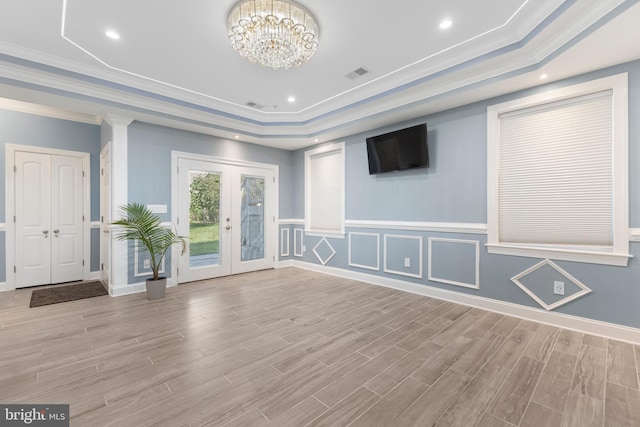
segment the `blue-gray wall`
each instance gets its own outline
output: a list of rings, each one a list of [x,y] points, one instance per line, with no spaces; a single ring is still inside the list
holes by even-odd
[[[487,224],[487,139],[486,110],[488,106],[555,88],[625,72],[629,74],[629,162],[630,228],[640,228],[640,60],[550,84],[484,101],[344,138],[346,145],[346,220],[410,221]],[[541,307],[510,279],[541,261],[531,258],[488,254],[485,248],[486,236],[477,234],[445,233],[375,229],[348,228],[345,239],[327,238],[329,244],[336,253],[326,265],[331,267],[371,274],[532,307]],[[637,306],[640,299],[640,243],[631,243],[630,251],[634,255],[627,268],[572,262],[555,262],[558,266],[594,291],[555,310],[559,312],[634,327],[640,327],[640,311]],[[372,176],[368,174],[365,138],[424,122],[428,123],[428,139],[431,168]],[[549,266],[544,266],[520,280],[550,305],[562,298],[551,294],[553,280],[565,280],[566,296],[581,290]],[[294,152],[293,218],[304,219],[304,149]],[[434,278],[473,284],[475,280],[475,244],[479,244],[480,288],[476,289],[452,285],[428,279],[427,261],[431,256]],[[420,246],[413,240],[392,237],[385,247],[384,234],[389,235],[422,237],[423,278],[406,276],[417,273]],[[312,250],[320,241],[320,237],[304,236],[306,250],[302,260],[315,264],[322,264]],[[351,238],[351,264],[380,267],[376,270],[349,265],[349,235],[353,232],[373,234],[367,238]],[[433,242],[433,254],[429,253],[428,238],[467,240],[472,243]],[[321,258],[331,250],[322,242],[318,248]],[[377,238],[381,244],[378,254],[371,249]],[[404,258],[411,258],[411,267],[404,267]],[[386,273],[384,262],[385,251],[387,259]]]
[[[5,189],[6,144],[13,144],[42,147],[90,153],[91,220],[96,221],[99,217],[99,162],[100,140],[100,126],[87,124],[12,111],[0,110],[0,222],[6,222]],[[4,241],[4,233],[1,233],[0,282],[6,281],[6,249]],[[100,254],[94,254],[95,246],[92,242],[92,268],[94,258]]]
[[[164,221],[169,221],[171,217],[171,151],[179,151],[231,159],[279,165],[279,218],[290,218],[292,214],[292,183],[293,175],[292,160],[293,152],[236,141],[134,121],[128,128],[128,159],[129,201],[147,204],[167,204],[169,213],[161,216]]]
[[[0,188],[0,222],[5,222],[5,144],[16,144],[90,153],[91,181],[91,220],[96,221],[99,217],[99,162],[100,140],[100,127],[96,125],[86,124],[12,111],[0,110],[0,177],[2,184]]]

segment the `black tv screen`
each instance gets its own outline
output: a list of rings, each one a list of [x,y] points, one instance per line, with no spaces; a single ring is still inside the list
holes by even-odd
[[[429,160],[427,140],[427,128],[426,124],[422,124],[416,126],[372,137],[366,139],[369,166],[369,173],[372,175],[387,172],[429,167]]]

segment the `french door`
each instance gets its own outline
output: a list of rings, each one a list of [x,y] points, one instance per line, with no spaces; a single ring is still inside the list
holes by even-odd
[[[16,151],[14,161],[15,171],[15,287],[20,287],[83,280],[83,159],[78,157],[30,152]]]
[[[179,258],[178,282],[181,283],[275,267],[275,192],[274,173],[271,169],[180,158],[178,164],[178,233],[189,238],[189,247]]]

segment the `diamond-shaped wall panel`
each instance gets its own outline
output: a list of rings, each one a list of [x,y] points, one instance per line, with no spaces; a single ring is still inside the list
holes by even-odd
[[[546,259],[510,279],[544,308],[549,311],[554,309],[583,296],[591,292],[589,288],[550,260]],[[562,281],[564,284],[565,295],[561,296],[553,294],[554,281]]]
[[[326,265],[330,260],[336,253],[333,247],[329,243],[326,238],[323,237],[313,249],[313,252],[322,264],[322,265]]]

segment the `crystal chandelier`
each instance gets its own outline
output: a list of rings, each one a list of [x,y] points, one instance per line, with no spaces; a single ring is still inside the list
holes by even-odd
[[[297,67],[305,63],[315,54],[318,44],[318,27],[314,18],[308,10],[291,0],[241,0],[234,5],[228,17],[229,38],[234,49],[242,56],[253,62],[275,69]]]

